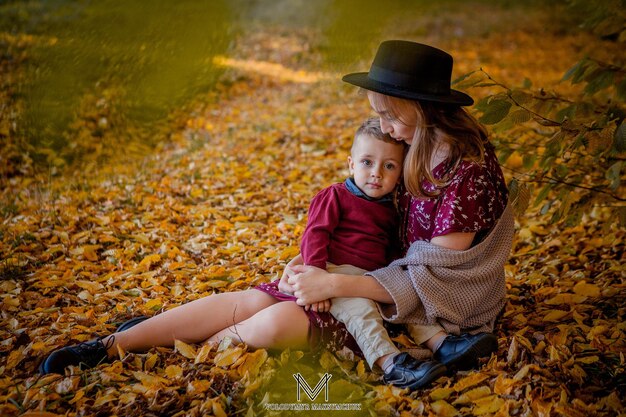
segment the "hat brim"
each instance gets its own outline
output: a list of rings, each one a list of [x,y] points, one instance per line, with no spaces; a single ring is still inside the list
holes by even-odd
[[[404,99],[429,101],[464,106],[472,105],[474,101],[470,96],[460,91],[451,89],[449,95],[444,95],[426,94],[409,91],[384,83],[373,80],[368,77],[368,72],[360,72],[348,74],[342,77],[343,81],[368,90],[395,97]]]

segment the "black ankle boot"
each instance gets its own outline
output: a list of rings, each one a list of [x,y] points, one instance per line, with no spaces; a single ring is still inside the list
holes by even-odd
[[[108,362],[108,357],[107,350],[114,342],[114,337],[110,338],[106,346],[102,342],[101,337],[91,341],[82,343],[77,345],[67,346],[54,351],[42,362],[39,368],[39,373],[44,374],[55,373],[64,374],[65,368],[71,365],[78,366],[82,369],[92,368],[99,364]]]
[[[438,350],[434,353],[433,358],[438,361],[444,364],[451,370],[466,370],[476,367],[480,358],[490,356],[492,352],[496,351],[498,347],[496,336],[491,333],[479,333],[474,335],[466,334],[458,336],[451,335],[447,336]]]
[[[446,366],[436,361],[421,361],[414,358],[404,351],[393,358],[393,364],[389,370],[385,372],[383,378],[384,382],[402,388],[415,389],[425,387],[447,372]]]

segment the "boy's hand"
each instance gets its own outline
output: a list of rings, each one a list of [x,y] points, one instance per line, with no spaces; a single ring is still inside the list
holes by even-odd
[[[282,292],[288,294],[293,295],[295,290],[292,285],[287,282],[291,276],[297,274],[291,268],[296,265],[302,265],[302,256],[299,254],[293,258],[286,266],[284,270],[278,285],[278,289]]]
[[[288,268],[286,268],[285,271],[278,284],[278,288],[280,292],[287,294],[293,295],[293,294],[295,290],[292,285],[288,283],[289,276],[288,272]]]
[[[305,305],[304,309],[307,310],[305,311],[311,310],[315,312],[329,312],[330,310],[331,305],[331,301],[332,300],[329,299],[318,302],[317,302],[310,304]]]

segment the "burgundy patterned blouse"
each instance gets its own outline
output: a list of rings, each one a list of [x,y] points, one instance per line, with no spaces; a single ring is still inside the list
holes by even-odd
[[[481,163],[470,161],[461,161],[450,183],[436,198],[413,198],[404,187],[400,187],[398,202],[401,218],[401,237],[403,253],[405,253],[413,242],[417,240],[429,241],[434,237],[454,232],[477,232],[474,243],[479,242],[495,223],[505,209],[508,198],[508,192],[503,175],[492,144],[488,143],[485,150],[485,161]],[[434,176],[440,180],[450,169],[449,161],[444,161],[433,169]],[[432,192],[436,186],[425,180],[425,189]]]

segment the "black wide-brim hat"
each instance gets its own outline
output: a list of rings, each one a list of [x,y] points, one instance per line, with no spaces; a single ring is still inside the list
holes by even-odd
[[[401,40],[390,40],[381,43],[371,66],[369,72],[352,73],[344,76],[342,81],[382,94],[405,99],[416,100],[421,100],[465,106],[471,105],[475,102],[470,96],[460,91],[451,89],[451,79],[453,63],[453,57],[442,50],[426,45],[414,42]]]

